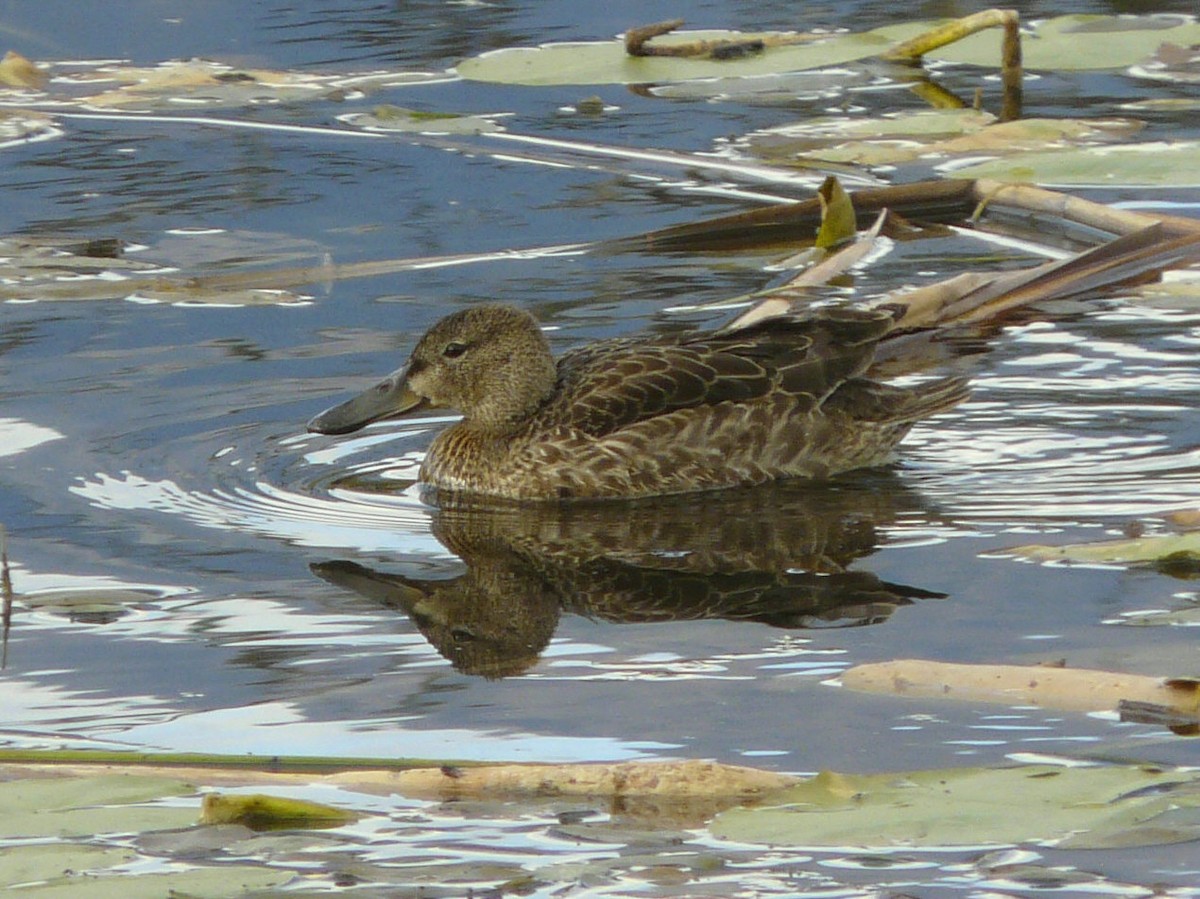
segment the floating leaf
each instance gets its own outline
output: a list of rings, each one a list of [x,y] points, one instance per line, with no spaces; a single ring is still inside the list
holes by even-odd
[[[101,847],[68,843],[45,843],[25,846],[0,848],[0,890],[7,890],[19,885],[52,882],[57,878],[64,878],[64,871],[85,872],[101,870],[130,862],[136,858],[136,852],[126,848]]]
[[[140,871],[132,877],[126,865],[138,858],[131,850],[103,848],[75,843],[57,843],[16,846],[0,849],[0,888],[10,895],[27,896],[33,899],[76,899],[82,895],[92,899],[162,899],[169,896],[215,899],[242,896],[248,891],[265,890],[281,886],[293,879],[293,872],[262,866],[222,864],[161,872],[161,863],[152,871]]]
[[[1025,153],[957,168],[947,174],[956,178],[984,178],[1009,182],[1034,182],[1042,185],[1091,187],[1157,187],[1200,186],[1200,141],[1171,141],[1108,147],[1097,147]]]
[[[111,620],[126,614],[133,608],[141,607],[162,597],[162,593],[157,591],[110,588],[62,588],[22,594],[19,599],[25,607],[54,615],[58,615],[75,620],[85,618],[92,620]]]
[[[1125,138],[1143,128],[1143,123],[1130,119],[1026,119],[998,124],[989,114],[969,109],[941,109],[888,115],[871,119],[821,118],[759,132],[746,139],[753,154],[780,164],[801,160],[811,165],[830,162],[870,165],[898,164],[915,160],[964,155],[1003,154]]]
[[[1186,45],[1200,43],[1200,26],[1193,17],[1180,15],[1113,16],[1099,15],[1066,15],[1045,20],[1024,28],[1022,38],[1023,63],[1026,69],[1053,71],[1073,71],[1124,68],[1138,63],[1154,54],[1164,42]],[[1002,35],[997,29],[980,32],[926,55],[926,59],[993,67],[999,66]],[[912,37],[930,23],[907,23],[880,29],[876,33],[900,40]]]
[[[1168,814],[1173,807],[1200,808],[1200,775],[1132,767],[1065,768],[1045,765],[1009,768],[969,768],[868,775],[821,774],[780,794],[785,804],[723,811],[709,827],[715,835],[737,841],[804,847],[974,846],[1058,840],[1071,835],[1072,848],[1088,848],[1088,832],[1094,830],[1106,845],[1120,833],[1139,833],[1139,846],[1179,840],[1178,831],[1148,829],[1147,823]]]
[[[9,50],[0,61],[0,86],[20,88],[28,88],[41,89],[45,85],[47,78],[46,74],[34,63],[17,52]]]
[[[853,239],[856,234],[856,215],[852,201],[836,177],[830,176],[825,179],[817,193],[822,209],[821,224],[814,242],[815,246],[826,250]]]
[[[1000,553],[1031,561],[1041,562],[1060,561],[1083,563],[1124,565],[1163,561],[1172,559],[1191,558],[1200,562],[1200,531],[1190,531],[1182,534],[1164,534],[1078,544],[1052,545],[1031,544],[1003,549]]]
[[[182,826],[193,823],[197,816],[196,809],[137,804],[170,796],[191,794],[195,791],[191,785],[170,778],[124,774],[111,774],[86,777],[49,777],[0,782],[0,838],[60,836],[81,836],[110,832],[128,832]]]
[[[470,134],[493,133],[504,129],[490,118],[484,116],[418,111],[388,104],[376,107],[371,113],[353,113],[337,117],[339,121],[364,130],[379,132],[409,132],[439,134]]]
[[[369,89],[449,80],[447,73],[380,72],[334,75],[306,72],[237,68],[213,61],[195,59],[186,61],[174,60],[147,67],[107,64],[90,67],[76,63],[61,73],[55,73],[53,99],[58,104],[106,110],[197,109],[228,108],[353,97]]]
[[[535,47],[518,47],[491,51],[460,62],[455,71],[465,79],[498,83],[538,85],[650,83],[676,82],[707,78],[745,77],[822,68],[876,55],[887,48],[892,40],[877,32],[827,35],[808,43],[766,48],[760,53],[727,60],[651,56],[630,57],[623,41],[551,43]],[[655,39],[657,45],[702,40],[748,41],[780,34],[725,31],[676,32]]]
[[[735,102],[745,105],[780,105],[793,106],[798,102],[833,99],[840,96],[850,89],[869,84],[876,77],[864,70],[849,70],[845,68],[761,75],[751,78],[721,77],[662,84],[650,88],[648,92],[657,97],[682,100],[709,99]]]
[[[208,793],[203,797],[201,824],[241,824],[254,830],[271,830],[301,828],[322,828],[343,826],[358,819],[359,815],[351,811],[310,801],[262,794],[232,794]]]

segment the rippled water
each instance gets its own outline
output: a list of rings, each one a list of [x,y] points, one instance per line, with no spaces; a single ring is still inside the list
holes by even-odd
[[[1195,637],[1185,629],[1114,627],[1123,612],[1196,603],[1192,585],[1148,570],[1034,566],[995,556],[1006,545],[1096,539],[1200,503],[1199,309],[1108,300],[1053,308],[1053,319],[1013,323],[988,338],[989,351],[950,363],[973,376],[972,400],[914,431],[896,468],[825,485],[672,501],[614,515],[595,510],[457,515],[424,505],[411,480],[441,418],[381,426],[341,441],[303,433],[309,416],[396,367],[416,336],[444,313],[486,299],[520,303],[540,315],[557,350],[597,337],[721,320],[721,314],[664,310],[726,298],[770,284],[775,254],[569,253],[440,266],[304,286],[297,303],[229,307],[121,301],[7,303],[0,311],[0,505],[17,596],[2,676],[0,745],[549,761],[703,756],[785,770],[895,770],[998,761],[1015,752],[1123,755],[1195,762],[1194,748],[1153,727],[1050,712],[908,702],[846,693],[828,682],[849,664],[904,656],[975,662],[1045,660],[1180,675],[1196,669]],[[746,207],[699,174],[528,164],[490,151],[452,152],[430,143],[286,135],[156,123],[76,120],[60,140],[4,150],[5,233],[122,239],[144,247],[131,257],[220,272],[248,258],[297,266],[526,248],[617,237]],[[166,20],[158,3],[83,4],[88,27],[63,35],[46,27],[55,3],[5,8],[27,55],[57,58],[223,56],[272,67],[442,69],[462,56],[498,46],[607,35],[681,10],[664,4],[353,6],[314,1],[279,8],[203,3]],[[627,834],[614,863],[605,840],[560,827],[560,807],[518,821],[415,804],[412,820],[385,819],[347,837],[354,846],[387,841],[390,865],[436,858],[499,864],[472,882],[486,887],[547,864],[546,878],[593,884],[596,895],[624,895],[648,878]],[[514,131],[703,152],[723,137],[821,110],[824,99],[783,107],[657,99],[610,87],[598,91],[620,113],[591,120],[559,112],[582,96],[579,88],[514,89],[451,82],[383,93],[377,100],[426,108],[514,112]],[[676,866],[708,891],[866,895],[871,888],[1021,890],[1003,866],[1025,857],[801,855],[722,845],[723,873],[706,873],[708,846],[696,830],[683,835]],[[1062,853],[1042,861],[1096,872],[1077,892],[1129,892],[1125,880],[1189,882],[1187,854],[1158,850],[1109,862]],[[960,268],[990,250],[953,238],[919,251],[902,247],[860,280],[864,294]],[[1085,99],[1101,110],[1150,90],[1109,75],[1053,78],[1029,91],[1036,112],[1072,111]],[[697,25],[794,26],[792,4],[687,3],[683,13]],[[808,4],[804,14],[833,27],[891,21],[895,10],[878,4]],[[295,124],[330,124],[346,107],[333,101],[244,114]],[[1165,114],[1150,127],[1167,138],[1191,126]],[[658,895],[693,895],[663,872]],[[678,561],[704,559],[699,576]],[[1116,190],[1099,199],[1145,198]]]

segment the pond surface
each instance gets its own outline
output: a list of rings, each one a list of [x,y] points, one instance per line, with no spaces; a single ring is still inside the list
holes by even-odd
[[[1196,746],[1160,728],[1093,716],[868,697],[829,684],[848,665],[892,658],[1075,664],[1165,675],[1194,674],[1200,661],[1191,629],[1123,627],[1123,615],[1143,609],[1187,609],[1199,600],[1193,583],[1143,569],[1032,566],[994,555],[1012,544],[1092,540],[1200,503],[1200,309],[1107,300],[1055,309],[1053,319],[1014,324],[989,337],[990,352],[948,364],[973,376],[973,399],[913,431],[895,468],[824,484],[666,502],[619,513],[590,510],[457,516],[426,506],[411,483],[420,455],[445,417],[389,424],[340,441],[304,433],[309,417],[397,367],[417,337],[442,314],[487,300],[522,304],[545,322],[556,351],[605,336],[720,322],[727,312],[676,311],[767,287],[776,249],[754,253],[536,252],[304,284],[300,302],[232,305],[114,300],[9,302],[0,309],[0,509],[17,593],[0,692],[0,745],[302,755],[549,761],[701,757],[788,771],[884,771],[999,762],[1019,753],[1195,763]],[[146,120],[62,119],[62,138],[3,149],[4,233],[41,240],[117,238],[139,248],[128,257],[210,273],[266,262],[278,267],[467,254],[585,243],[755,207],[717,177],[685,168],[573,158],[530,162],[499,144],[288,133]],[[682,15],[694,26],[865,28],[894,21],[894,5],[862,3],[795,3],[306,3],[164,5],[158,2],[2,4],[5,44],[34,59],[128,59],[140,65],[195,55],[276,70],[438,72],[484,50],[556,39],[604,39],[633,24]],[[920,108],[920,100],[897,90],[765,105],[657,97],[615,86],[527,88],[444,80],[348,100],[216,111],[213,116],[334,128],[337,116],[385,102],[431,110],[507,113],[510,132],[624,146],[708,153],[734,135],[839,108]],[[984,855],[830,857],[745,851],[733,876],[654,885],[655,895],[722,895],[736,887],[773,894],[864,895],[877,888],[1021,889],[953,874]],[[507,826],[433,811],[404,851],[477,861],[499,844],[508,867],[480,887],[553,862],[563,882],[591,851],[533,818]],[[1132,884],[1157,882],[1185,893],[1200,880],[1193,850],[1158,849],[1091,855],[1040,850],[1040,863],[1092,872],[1066,891],[1141,894]],[[1173,92],[1111,73],[1049,76],[1028,86],[1030,115],[1112,115],[1119,103]],[[982,264],[1025,264],[1036,257],[948,239],[942,246],[901,249],[855,285],[864,296]],[[663,559],[706,553],[727,556],[721,582],[673,573]],[[1196,215],[1196,192],[1089,191],[1102,201],[1174,201],[1177,213]],[[1195,136],[1194,112],[1160,113],[1148,123],[1148,139]],[[1122,3],[1031,4],[1022,14],[1125,11]],[[588,885],[589,895],[626,895],[628,872]],[[594,117],[562,111],[593,93],[614,109]],[[812,186],[741,184],[737,188],[799,199]],[[923,3],[919,16],[969,13],[974,4]],[[950,69],[945,81],[969,96],[979,75]],[[1136,11],[1193,11],[1191,3],[1159,2]]]

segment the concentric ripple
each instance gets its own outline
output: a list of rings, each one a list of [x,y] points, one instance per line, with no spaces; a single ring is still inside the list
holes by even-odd
[[[346,460],[363,452],[379,452],[379,444],[395,440],[396,434],[376,434],[303,453],[313,441],[307,436],[290,437],[262,447],[246,465],[247,448],[224,447],[213,453],[212,485],[192,489],[172,478],[151,478],[127,469],[114,474],[99,472],[70,488],[72,492],[103,509],[155,511],[177,516],[197,526],[253,534],[307,547],[352,548],[362,551],[445,554],[430,534],[430,508],[420,501],[414,482],[420,456],[409,455],[353,464]],[[368,475],[397,484],[395,493],[354,491],[337,485],[348,476]],[[294,488],[282,485],[291,469],[304,468],[308,479]]]

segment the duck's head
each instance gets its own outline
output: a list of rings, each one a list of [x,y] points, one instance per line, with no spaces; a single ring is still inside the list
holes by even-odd
[[[419,341],[406,365],[361,394],[316,416],[308,424],[308,431],[325,434],[346,434],[375,421],[400,416],[426,406],[460,411],[468,425],[502,433],[533,412],[555,388],[556,371],[550,348],[534,317],[512,306],[486,305],[458,311],[436,323]]]

